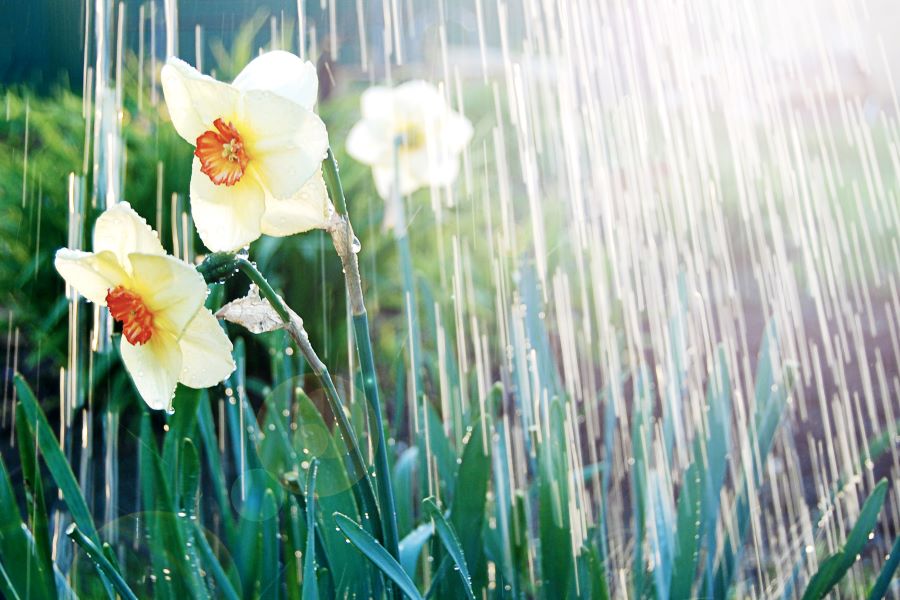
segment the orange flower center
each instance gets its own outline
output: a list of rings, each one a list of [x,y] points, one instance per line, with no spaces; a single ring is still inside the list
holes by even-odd
[[[149,341],[153,333],[153,314],[146,306],[138,295],[120,285],[108,291],[106,298],[107,305],[114,320],[123,323],[123,334],[130,343],[136,345],[141,345]]]
[[[197,138],[195,153],[201,163],[201,171],[208,176],[215,185],[222,185],[231,186],[241,179],[250,159],[245,150],[242,137],[230,121],[227,125],[223,119],[219,118],[214,121],[215,130],[208,130]]]

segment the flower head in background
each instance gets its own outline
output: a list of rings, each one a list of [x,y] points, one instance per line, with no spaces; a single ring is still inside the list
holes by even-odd
[[[430,83],[418,80],[408,82],[393,88],[375,86],[366,90],[361,97],[362,119],[351,129],[346,142],[347,152],[355,159],[372,167],[373,175],[379,194],[384,198],[389,198],[395,182],[395,146],[399,144],[397,154],[399,193],[406,195],[422,187],[448,185],[455,180],[459,171],[459,157],[471,138],[473,130],[469,120],[449,107],[443,95]]]
[[[179,135],[196,147],[190,189],[191,211],[199,234],[205,245],[212,251],[231,251],[247,245],[262,235],[285,236],[324,226],[328,216],[328,198],[321,172],[321,162],[329,145],[325,125],[312,109],[317,97],[318,81],[314,66],[287,52],[275,51],[260,56],[250,62],[230,85],[203,74],[179,59],[171,58],[163,68],[161,78],[164,95],[172,122]]]
[[[178,382],[194,388],[210,387],[224,380],[236,368],[231,354],[232,344],[212,314],[204,305],[208,290],[203,277],[190,265],[166,254],[156,234],[128,203],[122,202],[105,211],[97,220],[93,236],[93,253],[62,248],[56,252],[55,267],[69,285],[90,301],[108,307],[111,315],[122,327],[121,353],[123,361],[140,394],[152,409],[165,409],[169,407]]]

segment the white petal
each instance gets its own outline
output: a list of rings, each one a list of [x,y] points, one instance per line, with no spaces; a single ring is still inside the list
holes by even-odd
[[[158,236],[141,216],[136,213],[127,202],[120,202],[108,209],[98,218],[94,227],[93,238],[93,248],[95,252],[110,251],[116,255],[118,262],[127,268],[130,266],[127,260],[127,255],[135,252],[139,253],[165,255],[166,253],[161,244]]]
[[[257,90],[264,90],[273,92],[300,105],[308,110],[312,110],[317,99],[318,83],[316,68],[311,62],[302,60],[294,54],[283,51],[273,51],[261,55],[254,59],[244,68],[233,82],[233,86],[242,91]]]
[[[435,85],[422,80],[412,80],[397,86],[394,90],[394,117],[401,118],[418,116],[427,117],[442,114],[446,109],[446,100]]]
[[[179,59],[172,57],[162,69],[161,82],[169,114],[176,131],[189,143],[196,144],[196,138],[213,127],[214,120],[221,117],[227,122],[236,120],[240,92],[235,88],[203,74]]]
[[[393,159],[393,144],[394,132],[382,121],[377,122],[363,119],[353,126],[346,139],[346,152],[356,160],[366,165],[390,164]]]
[[[451,184],[457,177],[459,170],[459,159],[454,155],[450,155],[446,152],[432,154],[425,150],[421,150],[405,157],[404,166],[409,173],[415,173],[417,178],[426,185],[442,186]]]
[[[154,330],[163,329],[174,336],[179,337],[204,303],[207,293],[207,287],[203,278],[194,267],[173,257],[132,253],[129,257],[134,271],[132,289],[141,299],[154,316]]]
[[[212,251],[229,251],[238,249],[249,244],[261,235],[260,224],[265,208],[265,191],[251,174],[247,172],[234,186],[214,185],[208,176],[201,172],[199,160],[194,158],[190,196],[192,215],[197,230],[204,244]]]
[[[133,345],[122,336],[120,347],[122,359],[142,398],[152,409],[161,410],[168,408],[174,395],[181,369],[182,355],[175,337],[164,332],[157,332],[142,346]]]
[[[328,146],[328,138],[324,123],[316,114],[292,102],[270,92],[258,91],[248,91],[244,97],[240,131],[244,137],[247,152],[250,157],[250,168],[257,173],[263,186],[276,198],[288,198],[297,193],[302,186],[320,167]]]
[[[362,118],[366,120],[390,120],[393,118],[394,108],[393,89],[381,86],[372,86],[364,91],[360,98]]]
[[[376,186],[377,191],[382,198],[386,199],[390,198],[395,184],[395,176],[393,166],[384,167],[382,166],[377,166],[372,169],[373,176]],[[399,181],[400,195],[406,195],[411,194],[419,189],[428,185],[426,181],[422,180],[418,175],[404,166],[406,161],[401,161]]]
[[[277,199],[269,194],[266,199],[266,209],[262,219],[261,228],[263,234],[279,237],[286,236],[324,227],[328,219],[329,207],[329,200],[325,184],[320,170],[306,183],[294,197],[285,200]]]
[[[466,147],[471,140],[473,133],[473,127],[469,119],[459,113],[454,111],[450,111],[444,120],[441,139],[444,146],[452,153],[459,153]]]
[[[182,356],[182,362],[179,380],[183,384],[193,388],[204,388],[213,386],[222,381],[234,371],[235,365],[231,354],[233,349],[232,343],[209,309],[203,307],[197,313],[186,329],[179,342]]]
[[[57,251],[54,263],[56,269],[69,285],[90,301],[102,305],[106,305],[106,296],[109,290],[119,285],[128,284],[130,279],[111,251],[105,251],[97,254],[63,248]]]

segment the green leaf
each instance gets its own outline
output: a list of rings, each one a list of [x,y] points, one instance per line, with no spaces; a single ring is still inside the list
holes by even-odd
[[[393,471],[393,484],[397,493],[395,498],[398,524],[399,531],[403,534],[407,533],[413,528],[414,520],[414,497],[415,493],[414,480],[414,475],[419,466],[419,447],[411,446],[403,451],[395,463]]]
[[[875,583],[869,593],[868,600],[881,600],[887,592],[897,568],[900,563],[900,537],[898,537],[893,546],[881,570]]]
[[[303,570],[303,600],[318,600],[318,590],[315,567],[315,529],[316,525],[315,518],[316,509],[315,492],[318,463],[314,458],[310,465],[306,493],[307,536]]]
[[[26,503],[30,525],[34,542],[32,550],[37,564],[37,571],[47,580],[47,587],[52,589],[54,585],[53,580],[53,562],[51,556],[51,545],[46,507],[40,469],[38,462],[38,447],[20,402],[16,408],[16,429],[18,441],[18,446],[26,496]]]
[[[770,322],[763,337],[757,362],[755,391],[756,409],[752,425],[754,437],[754,458],[751,465],[746,465],[740,481],[734,509],[734,540],[730,534],[723,542],[721,555],[713,584],[715,597],[724,597],[731,586],[740,557],[750,520],[749,490],[757,488],[763,483],[765,465],[774,440],[775,433],[785,408],[788,394],[792,386],[790,378],[791,372],[785,368],[780,359],[774,322]],[[784,381],[776,383],[775,376],[776,368],[784,372]]]
[[[434,528],[432,523],[428,522],[419,526],[408,534],[401,540],[399,548],[400,552],[400,562],[407,574],[413,579],[416,575],[417,565],[422,549],[434,533]]]
[[[95,546],[78,528],[76,523],[72,523],[66,530],[66,534],[82,548],[94,563],[98,570],[102,572],[106,577],[112,583],[119,595],[128,600],[137,600],[137,597],[127,584],[119,572],[111,563],[100,549]]]
[[[596,547],[585,547],[582,552],[587,558],[591,586],[590,593],[590,597],[599,600],[608,600],[609,594],[602,560]]]
[[[316,490],[320,516],[316,530],[321,536],[325,556],[318,557],[320,563],[327,561],[335,587],[336,594],[341,597],[368,597],[370,593],[369,579],[374,573],[366,561],[362,560],[359,551],[346,543],[344,536],[337,531],[333,516],[336,511],[349,515],[353,518],[360,518],[353,492],[353,485],[348,476],[344,461],[343,442],[338,439],[339,433],[332,434],[312,400],[301,391],[295,398],[297,428],[293,442],[296,452],[308,460],[314,458],[317,463]]]
[[[280,596],[281,586],[278,552],[278,506],[275,499],[275,495],[272,489],[266,489],[263,494],[262,513],[269,517],[262,520],[261,537],[262,548],[260,582],[260,597],[278,600]]]
[[[340,513],[334,513],[334,518],[337,525],[353,545],[360,550],[367,559],[396,584],[403,593],[413,600],[422,600],[421,595],[410,578],[399,563],[368,533],[357,523],[347,516]]]
[[[45,462],[65,501],[70,513],[81,531],[96,545],[100,546],[100,539],[87,506],[77,482],[54,434],[28,384],[20,374],[15,374],[15,383],[17,392],[31,428],[34,433]]]
[[[491,471],[491,456],[490,421],[485,418],[476,418],[463,451],[456,479],[449,520],[459,537],[460,545],[468,561],[473,587],[478,590],[486,577],[486,567],[483,554],[482,532],[486,518],[486,507]],[[450,591],[454,597],[459,597],[463,591],[455,580],[450,581]]]
[[[542,576],[542,588],[546,590],[568,590],[573,566],[569,515],[568,510],[568,492],[566,484],[568,480],[566,438],[564,429],[565,415],[564,403],[558,397],[550,400],[546,437],[538,449],[539,477],[539,532],[542,548],[553,549],[548,552],[542,552],[541,560]]]
[[[235,524],[231,509],[231,505],[225,485],[225,477],[220,475],[224,473],[219,454],[214,421],[208,396],[199,403],[197,417],[202,449],[205,458],[208,472],[212,474],[220,474],[211,477],[214,496],[219,508],[217,514],[222,518],[222,528],[226,540],[235,540]]]
[[[435,502],[433,498],[426,498],[423,503],[427,513],[434,523],[438,535],[443,545],[453,560],[459,573],[466,596],[471,600],[475,600],[471,580],[463,551],[456,533],[452,525],[447,521]]]
[[[54,597],[56,593],[52,575],[40,571],[41,564],[32,557],[32,545],[20,515],[19,508],[1,455],[0,457],[0,513],[3,517],[0,521],[0,565],[4,570],[3,577],[0,577],[0,589],[6,597]]]
[[[702,546],[707,545],[707,559],[705,567],[702,571],[710,575],[706,579],[707,595],[712,595],[712,563],[715,557],[716,543],[716,529],[719,513],[719,495],[725,476],[730,424],[730,382],[724,350],[719,348],[718,373],[710,379],[707,388],[706,412],[709,421],[703,430],[699,431],[693,443],[693,461],[684,472],[677,507],[677,522],[670,594],[674,598],[685,598],[690,597]]]
[[[810,580],[802,598],[806,600],[821,600],[839,582],[856,561],[858,556],[862,551],[868,539],[869,534],[873,531],[877,523],[877,517],[884,503],[888,486],[887,479],[882,479],[873,490],[861,509],[859,517],[853,527],[842,549],[825,559],[820,565],[819,569]]]
[[[220,562],[215,555],[200,525],[195,522],[193,539],[196,541],[202,557],[203,563],[212,574],[217,586],[216,595],[231,600],[239,600],[239,597],[235,589],[234,584],[229,578]]]

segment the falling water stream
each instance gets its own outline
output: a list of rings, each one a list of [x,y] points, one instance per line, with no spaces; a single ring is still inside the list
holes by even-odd
[[[900,367],[900,194],[899,11],[889,3],[852,0],[631,2],[584,0],[415,1],[345,2],[323,0],[318,21],[305,13],[312,0],[299,0],[294,9],[271,14],[261,50],[284,48],[315,59],[327,53],[336,94],[366,83],[395,83],[418,76],[436,83],[448,102],[477,127],[456,185],[433,188],[404,201],[411,239],[431,240],[428,254],[413,253],[413,268],[435,274],[429,284],[449,302],[406,297],[402,315],[389,323],[410,339],[414,316],[434,324],[436,336],[423,342],[437,365],[434,385],[421,391],[409,371],[418,359],[406,352],[408,411],[394,412],[411,439],[429,434],[424,401],[439,408],[446,437],[458,445],[471,433],[462,415],[489,412],[485,404],[495,380],[505,389],[486,443],[494,446],[494,496],[508,499],[523,491],[535,473],[538,447],[551,441],[561,416],[570,476],[565,485],[573,553],[578,553],[592,529],[601,525],[609,586],[617,598],[629,589],[634,548],[632,476],[637,468],[660,500],[650,506],[647,564],[651,572],[667,562],[666,528],[674,522],[685,470],[698,453],[693,440],[708,424],[707,391],[727,373],[730,450],[720,503],[732,506],[741,478],[757,471],[764,485],[746,487],[751,517],[742,562],[743,593],[750,597],[779,597],[817,570],[815,549],[838,550],[875,481],[887,475],[892,490],[865,564],[879,568],[900,524]],[[85,169],[68,175],[68,215],[68,248],[87,248],[85,224],[89,214],[129,197],[123,129],[140,116],[159,123],[158,61],[185,48],[205,49],[215,37],[201,23],[189,22],[183,0],[127,4],[138,16],[137,40],[127,39],[125,3],[85,2]],[[87,495],[103,480],[103,539],[116,546],[120,511],[119,405],[104,401],[100,422],[90,418],[96,402],[92,372],[110,351],[111,318],[68,290],[68,359],[60,372],[60,440]],[[164,189],[166,162],[153,163],[157,212],[147,220],[171,234],[169,250],[186,261],[195,259],[186,191]],[[760,461],[756,427],[759,369],[770,369],[772,390],[784,390],[786,406],[769,460]],[[399,283],[399,274],[368,260],[375,247],[364,242],[360,256],[374,296]],[[5,329],[7,374],[16,361],[19,333],[13,313]],[[213,405],[223,460],[234,451],[225,435],[225,407],[219,397]],[[22,202],[32,202],[36,177],[29,172],[26,129]],[[137,86],[139,113],[124,117],[123,86]],[[3,426],[13,420],[15,392],[4,380]],[[137,76],[124,77],[126,49],[136,49]],[[398,386],[386,357],[379,367],[387,390]],[[869,457],[868,443],[884,435],[890,451]],[[428,454],[428,490],[440,494],[433,457]],[[349,198],[351,214],[378,200]],[[569,398],[561,415],[549,408],[554,396]],[[387,321],[375,308],[371,315],[375,336]],[[331,144],[339,145],[350,123],[334,127]],[[532,513],[526,513],[526,536],[537,528]],[[57,511],[53,529],[65,529],[65,514]],[[718,538],[738,527],[725,518]],[[195,65],[210,73],[208,52]],[[57,535],[53,556],[69,541]],[[530,580],[538,578],[532,547]],[[243,382],[235,395],[243,407]]]

